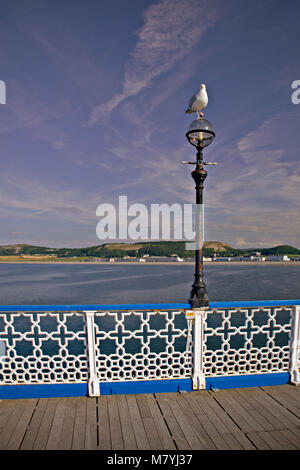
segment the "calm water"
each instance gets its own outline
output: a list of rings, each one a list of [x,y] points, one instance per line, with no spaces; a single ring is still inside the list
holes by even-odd
[[[193,278],[194,267],[186,265],[64,265],[0,264],[0,305],[87,304],[158,303],[187,302]],[[265,300],[277,300],[300,299],[300,266],[285,265],[222,266],[217,264],[205,266],[205,280],[210,301]]]

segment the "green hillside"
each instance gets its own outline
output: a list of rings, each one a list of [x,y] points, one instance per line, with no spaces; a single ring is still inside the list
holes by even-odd
[[[83,248],[52,248],[23,244],[0,246],[0,256],[53,255],[60,258],[81,257],[109,257],[142,256],[146,254],[153,256],[170,256],[174,254],[183,257],[193,256],[195,252],[185,250],[185,242],[181,241],[159,241],[157,242],[119,243],[111,243]],[[299,255],[300,251],[296,248],[288,245],[282,245],[270,248],[266,248],[236,249],[224,243],[215,241],[209,241],[204,243],[204,256],[211,256],[215,253],[223,256],[246,255],[257,251],[265,255]]]

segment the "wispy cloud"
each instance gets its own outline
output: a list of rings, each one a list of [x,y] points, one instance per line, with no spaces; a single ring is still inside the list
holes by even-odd
[[[91,193],[84,192],[78,189],[65,189],[60,187],[42,184],[36,180],[24,177],[20,175],[1,174],[1,188],[0,192],[1,198],[0,206],[6,216],[11,215],[12,217],[37,218],[42,217],[63,219],[80,224],[93,224],[96,220],[96,208],[99,203],[99,198],[103,197],[99,192],[95,193]]]
[[[102,117],[108,115],[127,98],[137,95],[151,84],[152,80],[167,72],[189,53],[198,42],[202,36],[217,20],[215,0],[184,0],[164,0],[148,8],[144,14],[144,23],[138,34],[138,40],[125,67],[124,79],[121,92],[114,95],[109,101],[100,104],[92,110],[87,126],[95,124]]]

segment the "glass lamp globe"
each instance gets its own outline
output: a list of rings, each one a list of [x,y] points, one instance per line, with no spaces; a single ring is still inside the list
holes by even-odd
[[[215,135],[212,125],[208,120],[201,118],[196,118],[190,125],[186,134],[186,136],[190,144],[200,149],[206,147],[211,144],[214,139]]]

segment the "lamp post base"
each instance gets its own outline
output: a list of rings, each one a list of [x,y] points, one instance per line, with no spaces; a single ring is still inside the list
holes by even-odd
[[[189,299],[189,303],[191,308],[194,309],[198,309],[204,307],[209,307],[209,299],[207,298],[194,298],[196,297]]]
[[[195,309],[205,307],[209,307],[209,300],[208,296],[206,292],[205,285],[200,286],[196,285],[193,285],[192,288],[190,295],[189,303],[192,309],[194,308]]]

